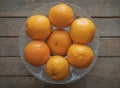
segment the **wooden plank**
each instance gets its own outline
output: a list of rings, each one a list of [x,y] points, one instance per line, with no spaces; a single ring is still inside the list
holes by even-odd
[[[120,38],[101,38],[100,41],[99,54],[99,56],[120,56]]]
[[[97,29],[100,36],[120,36],[120,24],[119,26],[120,22],[120,18],[93,18],[95,24]]]
[[[15,76],[18,75],[16,76],[21,75],[30,75],[30,74],[26,69],[21,61],[20,57],[0,57],[0,76],[7,76],[11,75],[12,76],[13,75]]]
[[[19,56],[18,47],[18,38],[0,38],[0,49],[1,47],[0,52],[0,56]]]
[[[119,5],[120,7],[120,1],[118,0],[98,0],[100,1],[96,0],[90,0],[92,1],[86,0],[76,0],[75,2],[72,0],[60,0],[60,2],[66,2],[75,4],[81,7],[82,8],[92,16],[120,16],[120,10]],[[56,0],[29,0],[31,1],[26,0],[22,1],[24,0],[9,1],[9,0],[2,1],[4,0],[0,0],[0,14],[1,12],[0,16],[26,16],[32,13],[32,11],[33,11],[37,8],[46,3],[52,2],[56,2]]]
[[[99,57],[96,62],[93,68],[92,69],[87,75],[88,76],[100,77],[109,76],[116,77],[120,77],[120,68],[119,70],[120,66],[120,57]],[[29,76],[31,75],[26,69],[21,61],[20,57],[0,57],[0,76],[25,76],[25,75]]]
[[[120,36],[120,18],[103,18],[105,19],[101,18],[93,18],[95,24],[100,36]],[[27,18],[0,18],[0,36],[18,36],[21,34],[19,33],[23,31],[22,29],[23,23],[24,25]]]
[[[0,77],[0,87],[3,88],[120,88],[120,77],[84,77],[81,79],[80,79],[77,81],[69,84],[57,85],[50,84],[40,81],[37,79],[31,76],[29,77],[24,76],[26,77]]]
[[[25,22],[26,18],[0,18],[0,36],[19,36],[20,32],[23,32],[21,30],[23,25]]]
[[[97,76],[101,77],[106,76],[111,76],[109,75],[116,77],[120,77],[120,57],[98,57],[98,59],[97,59],[95,64],[93,68],[88,74],[89,75]]]
[[[120,56],[120,38],[101,38],[100,41],[99,56]],[[17,37],[13,38],[6,38],[2,37],[4,38],[0,38],[0,48],[1,46],[0,52],[0,56],[19,56],[19,55],[18,46],[19,48],[18,42],[18,38]]]

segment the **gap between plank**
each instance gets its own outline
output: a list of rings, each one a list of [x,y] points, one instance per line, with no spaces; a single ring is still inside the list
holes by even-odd
[[[0,18],[27,18],[27,16],[0,16]]]
[[[0,75],[0,77],[32,77],[34,75],[30,74],[28,75]]]
[[[93,18],[120,18],[120,16],[90,16]]]
[[[120,36],[98,36],[101,38],[120,38]]]
[[[106,57],[104,58],[112,57],[110,58],[116,57],[120,57],[120,56],[98,56],[98,58],[101,57]],[[20,59],[20,56],[0,56],[1,57],[19,57]]]
[[[120,36],[98,36],[101,38],[120,38]],[[0,36],[0,38],[18,38],[20,36]]]
[[[19,56],[0,56],[1,57],[21,57]]]
[[[20,36],[0,36],[0,38],[18,38]]]
[[[120,18],[120,16],[91,16],[89,17],[96,18]],[[27,18],[27,16],[0,16],[0,18]]]
[[[35,77],[30,73],[31,74],[25,75],[0,75],[0,77],[32,77],[37,78]],[[103,76],[102,77],[110,77],[120,78],[120,76],[120,75],[105,75]],[[87,78],[97,78],[95,77],[99,77],[98,76],[92,75],[86,75]],[[83,79],[85,77],[84,75]],[[99,76],[100,78],[101,76]],[[118,76],[119,76],[119,77],[118,77]]]

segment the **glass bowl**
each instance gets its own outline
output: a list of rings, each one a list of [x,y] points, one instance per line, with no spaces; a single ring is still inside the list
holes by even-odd
[[[89,67],[83,69],[79,69],[75,68],[72,66],[70,66],[70,72],[68,76],[68,77],[61,81],[55,81],[51,79],[46,75],[45,70],[45,65],[44,65],[40,67],[36,67],[29,64],[25,61],[23,53],[24,51],[24,47],[31,41],[32,41],[25,33],[25,23],[23,23],[19,37],[19,50],[21,59],[24,65],[29,72],[34,76],[40,80],[41,80],[48,83],[57,84],[64,84],[69,83],[75,81],[79,79],[88,73],[92,68],[95,63],[96,60],[98,55],[99,41],[98,31],[97,30],[93,41],[87,45],[93,50],[94,54],[94,59],[92,63]],[[35,10],[27,17],[29,17],[36,14],[41,14],[47,16],[48,16],[48,11],[49,13],[50,8],[57,4],[62,3],[68,4],[73,10],[75,14],[75,18],[82,17],[86,17],[92,20],[92,18],[81,8],[73,4],[68,3],[64,2],[50,2],[52,3],[45,4],[39,7]],[[65,28],[64,29],[64,30],[69,31],[69,27]],[[55,29],[55,27],[52,28]]]

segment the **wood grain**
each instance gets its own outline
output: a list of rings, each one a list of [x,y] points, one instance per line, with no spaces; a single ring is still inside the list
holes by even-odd
[[[120,22],[120,18],[95,18],[93,19],[95,24],[100,36],[120,36],[120,24],[119,26]]]
[[[87,76],[102,77],[107,76],[116,77],[120,77],[120,68],[119,70],[120,64],[120,57],[99,57],[96,62],[93,68],[87,75]],[[29,76],[31,75],[26,69],[21,61],[20,57],[0,57],[0,76]]]
[[[18,38],[0,38],[0,49],[1,47],[0,52],[0,56],[19,56],[18,47]]]
[[[96,26],[99,32],[100,38],[99,58],[97,60],[93,68],[87,75],[75,82],[70,84],[60,85],[54,85],[45,83],[32,76],[26,69],[21,61],[20,56],[19,58],[18,43],[18,37],[22,31],[21,28],[25,22],[26,21],[26,17],[32,13],[35,9],[46,3],[52,2],[57,0],[0,0],[0,88],[120,88],[120,0],[68,0],[58,0],[61,2],[66,2],[74,4],[79,6],[85,10],[90,16],[92,16]]]
[[[1,85],[0,87],[3,88],[120,88],[120,84],[119,86],[120,81],[120,77],[87,77],[87,76],[82,78],[82,79],[79,80],[73,83],[61,85],[56,85],[48,84],[38,80],[38,79],[35,78],[31,76],[25,77],[27,76],[23,77],[25,76],[21,77],[19,77],[15,76],[17,77],[0,77],[0,85]]]
[[[14,75],[15,76],[27,75],[31,75],[26,69],[21,61],[20,57],[0,57],[0,76],[10,76]]]
[[[95,24],[100,36],[120,36],[120,18],[93,18]],[[22,30],[22,26],[24,25],[27,18],[0,18],[0,36],[19,36],[21,31],[22,32],[23,32]]]
[[[75,0],[77,1],[69,0],[59,0],[59,2],[67,2],[75,4],[81,7],[82,8],[92,16],[120,16],[120,7],[119,9],[120,4],[120,0],[94,0],[88,1],[90,0]],[[26,0],[15,0],[11,1],[7,0],[3,1],[5,0],[0,0],[0,16],[26,16],[32,13],[32,11],[33,11],[37,8],[46,3],[52,2],[57,0],[28,0],[30,1]]]
[[[120,38],[101,38],[100,41],[99,52],[99,56],[120,56]]]
[[[120,77],[120,57],[98,57],[98,58],[93,68],[89,73],[88,75],[99,76],[100,77],[109,76]]]
[[[101,38],[100,41],[99,56],[120,56],[120,38]],[[19,56],[19,50],[18,52],[19,47],[18,49],[19,45],[18,42],[18,38],[14,37],[16,38],[0,38],[0,48],[1,46],[0,52],[0,56]]]
[[[20,34],[22,27],[25,22],[26,19],[24,18],[0,18],[0,36],[18,36]]]

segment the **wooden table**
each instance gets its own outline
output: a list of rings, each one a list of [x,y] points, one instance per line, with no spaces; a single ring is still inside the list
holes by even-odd
[[[18,38],[21,26],[25,21],[26,20],[26,16],[30,14],[33,10],[39,7],[45,3],[51,2],[56,0],[0,0],[0,88],[120,88],[120,0],[58,0],[60,1],[64,1],[72,3],[77,5],[80,6],[86,10],[94,20],[100,36],[100,46],[99,57],[93,69],[85,76],[81,79],[75,82],[70,84],[60,85],[53,85],[45,83],[32,76],[25,68],[22,63],[19,56],[18,47]]]

